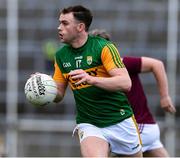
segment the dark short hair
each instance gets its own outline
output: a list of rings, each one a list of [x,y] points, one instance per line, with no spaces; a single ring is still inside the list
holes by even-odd
[[[79,21],[84,23],[86,28],[85,27],[86,31],[88,31],[91,24],[93,18],[92,14],[90,10],[80,5],[75,5],[77,6],[71,6],[67,8],[64,8],[61,12],[61,14],[65,14],[70,13],[72,12],[74,16],[75,19]]]

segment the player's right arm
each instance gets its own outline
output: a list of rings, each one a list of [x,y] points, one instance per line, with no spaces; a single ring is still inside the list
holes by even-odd
[[[56,103],[61,101],[63,98],[64,97],[67,86],[67,82],[63,76],[61,70],[60,71],[59,67],[55,61],[54,68],[55,66],[55,70],[54,73],[53,78],[56,82],[58,90],[57,96],[56,97],[54,101],[55,103],[56,101]]]

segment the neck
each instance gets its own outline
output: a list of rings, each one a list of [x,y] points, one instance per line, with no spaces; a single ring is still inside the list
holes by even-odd
[[[87,34],[86,32],[82,34],[77,37],[74,41],[74,42],[71,43],[71,46],[74,48],[79,48],[83,46],[86,42],[88,38],[88,32]]]

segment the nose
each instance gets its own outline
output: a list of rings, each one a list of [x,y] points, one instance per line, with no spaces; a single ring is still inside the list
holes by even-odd
[[[58,29],[59,32],[60,30],[60,24],[57,29]]]
[[[58,31],[62,30],[62,24],[60,23],[57,29],[58,29]]]

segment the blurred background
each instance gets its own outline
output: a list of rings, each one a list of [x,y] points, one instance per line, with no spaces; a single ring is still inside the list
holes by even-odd
[[[164,62],[168,74],[170,94],[177,109],[176,116],[167,115],[160,107],[159,100],[159,95],[155,80],[151,74],[141,75],[145,90],[148,97],[150,108],[160,126],[161,132],[161,139],[171,156],[180,156],[180,126],[179,122],[180,118],[180,59],[179,46],[180,42],[178,37],[180,33],[179,24],[180,4],[179,0],[97,0],[17,0],[0,0],[0,154],[10,156],[26,157],[31,156],[66,156],[71,157],[76,156],[80,156],[79,145],[77,136],[72,137],[72,131],[75,126],[75,109],[74,100],[71,92],[68,88],[65,98],[60,104],[52,104],[42,108],[34,107],[27,102],[24,93],[24,86],[26,81],[33,72],[40,72],[53,75],[53,57],[54,53],[61,45],[58,40],[58,36],[57,29],[58,25],[59,11],[63,8],[72,5],[80,4],[85,6],[93,11],[94,19],[90,29],[98,28],[107,30],[111,35],[112,39],[117,46],[122,57],[126,55],[135,56],[147,56],[159,59]]]

